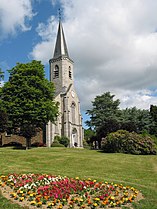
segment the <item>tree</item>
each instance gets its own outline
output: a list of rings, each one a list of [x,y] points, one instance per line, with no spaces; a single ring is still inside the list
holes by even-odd
[[[0,83],[2,79],[3,81],[4,77],[4,73],[0,67]]]
[[[111,130],[111,124],[113,130],[116,131],[117,127],[118,122],[119,124],[119,119],[120,113],[119,106],[120,102],[119,99],[115,100],[114,101],[114,96],[116,95],[111,95],[110,92],[106,92],[100,96],[96,96],[96,97],[92,103],[93,108],[91,110],[87,110],[86,114],[90,116],[90,120],[88,121],[86,121],[86,123],[89,127],[94,129],[96,131],[98,138],[99,146],[100,148],[101,138],[106,136]]]
[[[142,133],[142,131],[147,131],[149,134],[151,129],[154,124],[154,123],[150,114],[149,110],[144,110],[138,109],[135,107],[131,108],[127,108],[123,110],[121,110],[121,129],[126,130],[130,132],[134,131],[134,132],[138,133]]]
[[[2,144],[2,137],[1,133],[5,132],[7,129],[8,121],[8,117],[6,111],[3,106],[2,100],[0,98],[0,147]]]
[[[2,81],[4,78],[4,73],[0,67],[0,88],[2,86],[3,82]]]
[[[11,123],[11,126],[15,134],[19,134],[26,138],[26,148],[29,148],[31,144],[31,138],[37,134],[37,132],[44,128],[48,121],[55,122],[56,118],[58,114],[58,104],[53,101],[54,97],[54,87],[53,83],[45,79],[44,68],[40,61],[34,61],[25,64],[19,63],[13,68],[11,69],[10,74],[9,81],[3,85],[1,98],[4,104],[4,106],[7,111],[8,119]]]
[[[157,136],[157,106],[153,105],[151,105],[150,108],[150,114],[155,124],[152,128],[151,130],[151,134],[153,134]]]
[[[3,133],[7,128],[8,119],[6,111],[3,107],[2,105],[2,101],[0,99],[0,133]]]

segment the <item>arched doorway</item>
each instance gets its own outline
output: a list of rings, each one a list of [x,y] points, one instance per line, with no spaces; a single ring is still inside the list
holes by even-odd
[[[75,128],[73,128],[72,133],[72,145],[73,147],[77,147],[78,145],[78,136],[77,129]]]

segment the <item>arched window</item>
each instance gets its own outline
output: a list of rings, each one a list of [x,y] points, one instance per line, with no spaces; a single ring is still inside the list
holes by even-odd
[[[59,66],[57,65],[55,65],[54,72],[54,78],[59,78]]]
[[[72,79],[72,75],[71,68],[69,65],[69,78]]]
[[[72,123],[75,124],[75,111],[76,107],[74,101],[71,106],[71,113]]]

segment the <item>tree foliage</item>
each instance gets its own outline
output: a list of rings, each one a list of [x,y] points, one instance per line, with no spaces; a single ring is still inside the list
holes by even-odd
[[[150,114],[149,110],[144,110],[138,109],[135,107],[131,108],[128,108],[121,110],[121,125],[120,129],[126,130],[130,132],[134,131],[134,132],[138,133],[142,133],[143,131],[147,131],[149,134],[154,124],[154,122]]]
[[[2,100],[0,100],[0,133],[2,133],[7,130],[8,124],[8,117],[6,111],[3,107]]]
[[[96,97],[92,103],[93,108],[91,110],[87,110],[86,114],[90,116],[90,120],[88,121],[86,121],[87,126],[94,129],[96,132],[97,137],[96,137],[99,144],[99,149],[101,146],[101,138],[109,133],[111,129],[115,130],[115,125],[116,127],[118,122],[120,113],[119,106],[120,102],[119,99],[115,100],[114,99],[115,95],[111,95],[110,92],[106,92],[106,93]],[[111,125],[112,122],[112,127]],[[114,120],[114,124],[113,122]]]
[[[4,73],[0,67],[0,81],[4,79]]]
[[[141,133],[144,131],[151,134],[156,134],[155,130],[157,130],[157,108],[156,106],[152,106],[150,112],[149,110],[145,110],[137,109],[136,107],[123,109],[121,111],[119,107],[120,103],[119,99],[115,100],[114,99],[114,95],[112,95],[108,92],[96,97],[92,103],[92,108],[91,110],[87,110],[87,114],[90,116],[90,120],[85,122],[87,125],[96,132],[96,140],[97,140],[99,144],[99,148],[100,148],[101,140],[102,138],[107,136],[109,133],[114,132],[121,129],[131,132],[133,131],[137,133]]]
[[[1,98],[5,107],[7,111],[8,118],[11,123],[11,125],[17,135],[19,133],[26,138],[27,145],[29,146],[31,138],[36,135],[37,132],[40,131],[49,120],[55,122],[56,118],[58,114],[58,108],[57,104],[53,101],[54,97],[54,87],[53,83],[45,79],[44,68],[40,61],[34,61],[25,64],[21,63],[17,63],[15,67],[10,70],[10,75],[9,80],[2,89],[2,93]]]

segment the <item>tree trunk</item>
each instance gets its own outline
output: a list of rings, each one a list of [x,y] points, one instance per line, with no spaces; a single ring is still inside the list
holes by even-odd
[[[26,138],[26,150],[31,148],[31,138]]]
[[[2,146],[2,134],[0,132],[0,146]]]

